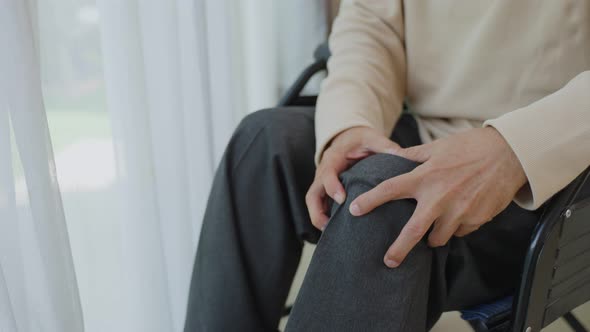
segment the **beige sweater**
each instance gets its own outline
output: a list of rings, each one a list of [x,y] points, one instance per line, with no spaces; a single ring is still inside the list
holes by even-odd
[[[338,133],[353,126],[369,126],[389,135],[400,115],[404,99],[417,118],[422,141],[427,142],[465,129],[486,125],[494,126],[503,136],[518,156],[528,178],[528,185],[522,188],[514,200],[526,209],[535,209],[570,182],[590,164],[590,45],[590,0],[359,0],[343,8],[335,22],[329,43],[333,55],[328,64],[329,74],[322,84],[316,112],[317,163],[329,141]]]

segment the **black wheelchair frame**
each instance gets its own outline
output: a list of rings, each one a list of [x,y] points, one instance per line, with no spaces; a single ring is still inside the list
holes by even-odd
[[[528,332],[539,331],[557,319],[562,317],[575,332],[589,332],[570,311],[590,300],[590,166],[583,173],[541,207],[543,211],[539,221],[534,230],[523,267],[521,281],[514,297],[511,311],[491,323],[482,321],[470,323],[476,332],[497,332],[501,331]],[[327,64],[330,54],[328,44],[324,43],[318,47],[314,53],[315,61],[304,70],[281,99],[278,106],[315,106],[318,96],[302,96],[301,92],[309,80],[316,74],[327,70]]]

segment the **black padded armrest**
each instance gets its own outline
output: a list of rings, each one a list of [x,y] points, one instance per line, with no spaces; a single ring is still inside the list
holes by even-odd
[[[310,65],[306,68],[303,71],[281,99],[279,102],[278,106],[293,106],[302,105],[313,106],[315,105],[316,97],[310,97],[300,96],[301,92],[313,75],[326,70],[327,61],[330,56],[330,52],[327,41],[317,47],[314,53],[315,62]]]
[[[314,57],[316,61],[323,61],[328,62],[326,61],[330,58],[331,54],[328,43],[327,41],[318,46],[314,52]]]

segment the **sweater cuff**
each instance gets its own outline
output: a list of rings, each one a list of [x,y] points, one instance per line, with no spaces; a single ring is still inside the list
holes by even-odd
[[[505,114],[495,119],[484,122],[484,126],[492,126],[503,136],[517,156],[523,168],[528,180],[528,185],[522,188],[515,197],[515,203],[526,209],[536,209],[556,193],[574,180],[590,163],[590,134],[588,129],[590,100],[587,93],[590,83],[590,70],[578,75],[561,89],[527,106]]]

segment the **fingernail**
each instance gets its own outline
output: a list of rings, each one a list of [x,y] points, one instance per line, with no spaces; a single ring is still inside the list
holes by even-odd
[[[356,216],[360,215],[360,210],[359,206],[355,203],[352,203],[354,204],[351,204],[349,210],[352,215]]]
[[[336,192],[334,196],[335,201],[339,204],[342,204],[344,202],[345,198],[344,194],[341,192]]]
[[[321,230],[323,233],[326,227],[326,225],[325,225],[321,227]]]
[[[395,268],[399,266],[399,263],[394,260],[386,258],[385,261],[386,266],[388,266],[390,268]]]

